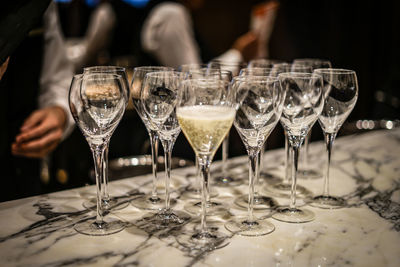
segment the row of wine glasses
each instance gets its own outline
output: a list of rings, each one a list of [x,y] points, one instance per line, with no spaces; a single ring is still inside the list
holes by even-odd
[[[266,220],[255,218],[253,212],[256,201],[257,181],[260,174],[260,157],[265,141],[279,121],[284,126],[291,154],[291,164],[287,163],[287,177],[291,177],[290,192],[290,206],[280,207],[273,212],[272,219],[288,222],[306,222],[314,219],[314,214],[310,211],[296,206],[299,149],[314,123],[318,120],[326,136],[328,160],[328,165],[326,170],[323,195],[313,198],[311,205],[324,208],[341,207],[346,204],[342,198],[329,196],[329,167],[332,145],[337,132],[355,105],[358,93],[357,79],[354,71],[328,68],[324,69],[315,69],[312,73],[302,70],[290,72],[285,65],[279,72],[277,66],[283,63],[276,63],[272,66],[264,67],[255,66],[241,70],[236,78],[230,70],[209,66],[178,72],[166,67],[135,67],[130,91],[123,69],[113,67],[93,68],[73,77],[69,98],[71,111],[76,122],[88,142],[93,154],[95,165],[97,196],[97,215],[94,222],[89,220],[75,225],[75,229],[81,233],[91,235],[104,235],[118,232],[124,228],[124,224],[109,214],[106,206],[111,200],[107,190],[107,170],[106,153],[111,136],[122,117],[130,95],[137,111],[148,131],[151,141],[153,159],[157,157],[157,144],[160,139],[165,155],[165,195],[163,200],[157,192],[156,164],[153,160],[153,188],[151,194],[131,200],[132,205],[140,209],[149,210],[143,218],[158,228],[173,227],[183,225],[191,219],[191,215],[183,211],[173,209],[174,200],[170,199],[171,155],[174,143],[181,130],[195,152],[199,175],[201,179],[201,202],[191,203],[197,209],[190,214],[200,214],[200,230],[188,235],[181,235],[177,237],[178,242],[213,249],[225,246],[228,242],[227,236],[213,228],[207,227],[207,214],[222,208],[218,202],[210,199],[210,166],[217,149],[227,135],[232,125],[234,125],[247,150],[249,158],[249,193],[245,201],[249,216],[228,221],[225,226],[229,231],[248,236],[255,236],[268,234],[274,230],[274,226]],[[268,209],[273,210],[274,200],[268,197],[269,201]]]

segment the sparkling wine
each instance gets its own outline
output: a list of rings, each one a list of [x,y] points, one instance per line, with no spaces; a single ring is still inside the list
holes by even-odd
[[[195,150],[196,154],[214,154],[231,127],[235,116],[235,109],[232,107],[204,105],[198,105],[194,106],[186,106],[177,109],[177,117],[183,132],[194,150]]]

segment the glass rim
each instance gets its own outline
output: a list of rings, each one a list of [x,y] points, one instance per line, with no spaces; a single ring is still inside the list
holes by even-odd
[[[355,72],[354,70],[339,68],[319,68],[314,70],[314,72],[317,74],[336,74],[355,74]]]
[[[106,80],[115,78],[122,79],[122,75],[115,73],[110,73],[106,72],[108,73],[93,73],[79,74],[75,76],[81,75],[81,78],[84,80],[93,79],[93,77],[100,77],[103,79],[101,80]]]
[[[115,65],[105,66],[100,65],[98,66],[93,66],[85,67],[83,68],[84,72],[87,70],[93,70],[97,69],[102,70],[110,70],[115,69],[123,71],[127,70],[125,69],[127,68],[120,66],[113,66]]]
[[[273,82],[277,82],[278,80],[278,78],[273,76],[260,76],[254,75],[256,76],[251,75],[248,75],[244,76],[237,76],[232,79],[232,82],[244,80],[247,80],[257,82],[268,82],[266,83]]]
[[[298,72],[284,72],[279,74],[278,75],[278,79],[281,77],[286,78],[290,78],[305,79],[309,79],[314,77],[318,77],[322,78],[322,76],[321,75],[316,73]]]
[[[174,71],[174,68],[165,66],[140,66],[133,68],[134,72],[136,70],[142,71],[155,70],[164,71],[162,70],[170,71]]]
[[[174,76],[179,77],[180,73],[180,72],[173,70],[161,70],[159,71],[155,71],[149,72],[145,74],[145,77],[150,77],[163,75],[167,75],[172,74],[171,76]]]

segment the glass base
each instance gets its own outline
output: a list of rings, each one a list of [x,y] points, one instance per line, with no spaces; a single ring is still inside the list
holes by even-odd
[[[193,188],[187,188],[186,190],[181,193],[181,197],[192,199],[201,199],[201,191]],[[210,198],[214,198],[218,196],[218,192],[215,190],[211,189],[209,193]]]
[[[207,216],[220,215],[224,215],[229,212],[228,211],[227,207],[220,202],[214,201],[209,201],[211,202],[207,202],[206,206]],[[200,215],[201,213],[201,202],[197,201],[190,201],[184,206],[184,210],[185,210],[190,213],[196,215]]]
[[[147,215],[143,217],[143,220],[155,226],[160,229],[163,228],[167,228],[176,226],[180,226],[186,223],[191,219],[190,215],[186,213],[181,211],[171,210],[165,211],[167,210],[161,210],[160,212],[153,214]]]
[[[125,223],[119,220],[115,219],[108,219],[103,221],[103,223],[99,224],[98,224],[94,221],[91,220],[80,223],[74,225],[74,229],[79,233],[86,235],[93,236],[101,236],[113,234],[122,231],[125,227]]]
[[[130,202],[133,206],[140,209],[149,210],[161,210],[166,207],[165,206],[165,200],[163,197],[157,196],[158,197],[154,198],[153,199],[151,195],[146,195],[134,199]],[[176,200],[174,199],[170,199],[170,205],[172,206],[176,204]]]
[[[129,205],[129,201],[119,200],[116,198],[111,198],[108,200],[103,200],[103,209],[106,210],[120,210],[125,208]],[[97,208],[97,199],[95,198],[90,198],[82,203],[83,207],[87,209],[93,209],[93,210]]]
[[[312,168],[308,167],[310,168],[299,169],[298,172],[297,177],[300,179],[315,179],[322,178],[323,176],[323,175],[319,170]]]
[[[278,204],[273,198],[261,195],[256,195],[258,196],[254,196],[254,205],[253,209],[256,210],[270,210],[276,207]],[[234,203],[240,207],[248,209],[248,200],[249,196],[247,195],[243,195],[235,199]]]
[[[315,219],[315,215],[313,212],[306,209],[292,208],[286,207],[282,207],[277,210],[277,212],[272,215],[272,219],[273,218],[280,221],[292,223],[303,223],[311,221]]]
[[[291,193],[291,187],[292,185],[288,183],[277,183],[273,184],[267,184],[267,185],[263,187],[263,190],[269,194],[272,194],[273,196],[280,197],[290,197]],[[311,196],[312,194],[309,190],[304,187],[300,185],[296,185],[296,197],[303,198],[307,198]]]
[[[310,204],[311,206],[326,209],[336,209],[345,207],[347,203],[346,204],[346,200],[340,197],[321,195],[313,198],[311,203]]]
[[[210,251],[217,249],[222,248],[226,246],[230,243],[229,236],[225,234],[218,231],[218,227],[214,227],[210,228],[207,228],[205,232],[197,232],[193,234],[189,232],[184,232],[176,237],[177,242],[181,245],[191,250]]]
[[[225,228],[231,232],[234,233],[245,236],[260,236],[268,234],[274,231],[275,230],[275,226],[271,223],[267,221],[255,220],[257,221],[248,221],[246,216],[246,218],[238,218],[234,220],[229,221],[225,224]]]
[[[243,184],[243,180],[242,179],[234,178],[230,176],[226,175],[222,176],[218,176],[213,179],[213,185],[223,187],[234,186],[238,186]]]

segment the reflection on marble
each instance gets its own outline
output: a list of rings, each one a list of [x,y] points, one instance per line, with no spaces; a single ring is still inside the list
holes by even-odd
[[[131,205],[124,209],[112,211],[105,216],[114,216],[126,222],[126,229],[114,235],[95,237],[80,235],[74,231],[73,224],[95,218],[93,211],[82,208],[82,201],[92,196],[95,191],[93,186],[7,202],[0,203],[0,266],[346,266],[400,266],[400,129],[389,131],[376,131],[361,135],[355,135],[337,139],[334,147],[330,186],[332,194],[344,197],[348,202],[348,207],[336,210],[325,210],[309,207],[316,215],[316,221],[302,224],[290,224],[272,220],[270,211],[256,211],[256,215],[272,222],[277,228],[272,234],[259,237],[245,237],[227,232],[223,225],[231,216],[246,215],[246,210],[236,206],[233,199],[249,190],[246,184],[236,187],[218,187],[218,199],[231,208],[229,214],[223,217],[209,216],[212,226],[227,234],[230,243],[225,247],[211,252],[177,243],[177,236],[189,234],[199,227],[198,217],[185,224],[168,227],[155,227],[144,219],[148,212],[137,209]],[[110,193],[120,198],[123,204],[150,191],[151,187],[151,176],[141,176],[110,183]],[[193,168],[173,170],[174,191],[171,196],[178,200],[174,209],[181,210],[188,199],[181,193],[195,183]],[[315,194],[322,193],[323,179],[310,180],[305,179],[298,182]],[[282,161],[284,154],[282,150],[268,151],[264,158],[266,167]],[[311,144],[311,154],[316,162],[323,167],[324,147],[322,143]],[[231,159],[230,165],[246,168],[247,156]],[[280,205],[288,204],[288,198],[275,198]],[[283,170],[274,168],[274,177],[283,176]],[[299,200],[300,205],[307,205],[307,199]],[[214,171],[218,170],[220,162],[215,162]],[[263,187],[268,186],[269,178],[265,178]]]

